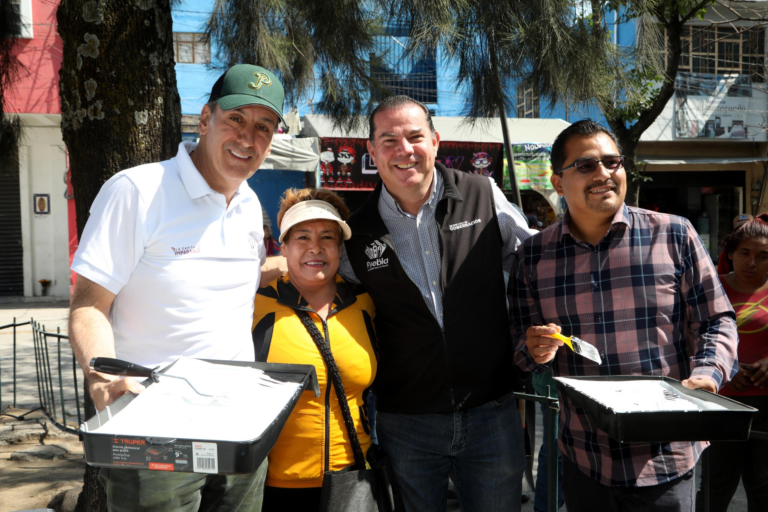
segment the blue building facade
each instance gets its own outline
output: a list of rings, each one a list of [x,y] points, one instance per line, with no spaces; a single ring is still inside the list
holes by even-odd
[[[179,93],[181,98],[182,115],[199,115],[208,98],[212,86],[220,74],[220,70],[212,69],[216,64],[214,51],[203,52],[199,51],[195,52],[195,38],[200,38],[205,31],[205,27],[213,8],[213,0],[182,0],[172,9],[173,26],[176,60],[175,68]],[[192,41],[180,41],[179,39],[192,39]]]

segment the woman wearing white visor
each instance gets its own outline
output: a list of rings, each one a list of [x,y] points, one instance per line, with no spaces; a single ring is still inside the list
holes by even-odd
[[[277,363],[314,364],[322,392],[319,397],[306,390],[287,421],[276,444],[270,453],[263,508],[265,512],[280,510],[318,510],[324,471],[339,471],[356,463],[356,457],[364,456],[371,445],[364,394],[376,375],[375,337],[373,327],[374,308],[371,299],[360,287],[338,276],[343,241],[350,238],[351,232],[346,222],[350,212],[339,196],[326,189],[291,189],[285,192],[278,217],[281,233],[282,253],[287,259],[288,274],[259,289],[255,301],[253,336],[257,360]],[[322,351],[330,352],[341,380],[342,400],[337,398],[337,383]],[[358,443],[351,442],[344,418],[351,416]]]

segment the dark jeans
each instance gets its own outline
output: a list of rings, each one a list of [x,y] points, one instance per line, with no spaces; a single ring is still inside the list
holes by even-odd
[[[106,492],[109,512],[228,512],[232,511],[245,512],[261,512],[267,465],[266,459],[254,474],[230,476],[226,475],[208,475],[196,473],[180,473],[145,470],[102,468],[99,475],[99,479]]]
[[[566,507],[569,512],[693,512],[695,508],[695,481],[693,469],[679,478],[663,484],[645,487],[612,487],[602,485],[580,471],[576,464],[563,455],[564,474],[563,485]]]
[[[546,512],[548,509],[548,477],[547,473],[548,469],[548,442],[546,432],[538,456],[538,465],[534,501],[534,512]],[[563,457],[556,445],[553,449],[557,451],[558,469],[558,508],[562,507],[565,501],[563,493]],[[540,404],[542,415],[546,415],[546,405]]]
[[[521,505],[521,490],[525,459],[521,420],[513,394],[509,394],[497,400],[462,412],[442,414],[400,414],[377,411],[377,425],[379,445],[388,454],[408,512],[446,512],[447,496],[449,474],[454,483],[462,512],[519,512]]]
[[[749,512],[768,512],[768,441],[754,440],[733,442],[713,441],[708,449],[710,460],[710,512],[725,512],[738,487],[739,481],[742,481],[746,492]],[[764,432],[768,432],[768,396],[734,397],[734,399],[759,410],[753,419],[752,430]],[[697,511],[703,511],[704,499],[700,491],[697,502]]]

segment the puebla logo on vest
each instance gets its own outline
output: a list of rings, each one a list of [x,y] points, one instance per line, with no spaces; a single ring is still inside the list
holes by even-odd
[[[379,240],[375,240],[374,242],[365,248],[365,253],[371,261],[366,262],[368,271],[384,268],[388,266],[388,258],[381,258],[387,247],[387,246]]]

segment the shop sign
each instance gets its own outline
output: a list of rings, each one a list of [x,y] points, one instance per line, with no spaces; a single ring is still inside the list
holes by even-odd
[[[320,138],[320,179],[321,187],[336,190],[351,190],[372,191],[380,180],[375,162],[368,152],[365,139],[351,138]],[[446,141],[439,144],[436,160],[449,168],[492,177],[500,186],[502,182],[501,144]]]
[[[750,75],[722,75],[682,72],[678,72],[675,84],[675,138],[680,139],[712,139],[716,138],[734,140],[738,139],[764,141],[768,139],[760,124],[764,121],[759,112],[765,109],[766,94],[753,88]]]
[[[512,148],[514,167],[519,190],[540,190],[553,188],[550,181],[551,171],[551,162],[550,158],[551,144],[514,144]],[[506,160],[505,158],[504,175],[504,190],[511,190],[511,182]]]

